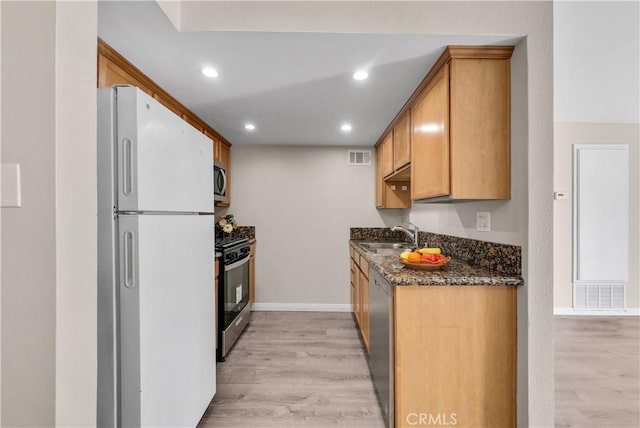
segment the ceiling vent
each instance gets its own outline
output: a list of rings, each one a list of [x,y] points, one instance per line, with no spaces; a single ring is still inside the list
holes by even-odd
[[[371,151],[369,150],[360,151],[356,150],[348,150],[348,165],[360,165],[371,166]]]

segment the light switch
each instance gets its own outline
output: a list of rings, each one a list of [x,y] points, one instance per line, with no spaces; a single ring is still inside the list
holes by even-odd
[[[554,192],[554,199],[557,200],[564,200],[568,199],[568,193],[563,191],[558,191]]]
[[[21,207],[21,196],[20,173],[20,164],[1,164],[1,200],[0,204],[2,208]]]
[[[490,217],[490,212],[477,212],[477,222],[476,227],[477,231],[481,231],[488,232],[491,230]]]

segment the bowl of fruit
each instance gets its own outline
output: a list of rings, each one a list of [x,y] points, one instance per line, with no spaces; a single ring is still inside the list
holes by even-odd
[[[439,269],[448,264],[452,257],[447,257],[441,254],[441,248],[417,248],[412,251],[406,251],[400,254],[399,259],[402,264],[413,269],[432,270]]]

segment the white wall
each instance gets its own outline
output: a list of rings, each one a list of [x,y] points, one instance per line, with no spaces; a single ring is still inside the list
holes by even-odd
[[[554,121],[560,122],[629,123],[638,123],[639,116],[640,72],[639,52],[640,48],[640,3],[636,1],[554,1]]]
[[[0,208],[0,425],[2,420],[2,371],[1,367],[2,357],[2,341],[1,337],[2,325],[2,299],[1,295],[2,285],[2,253],[1,248],[2,236],[1,232],[2,216],[2,211]],[[2,4],[0,1],[0,94],[2,94],[2,54],[1,56],[2,48]],[[2,103],[0,99],[0,130],[2,129]],[[0,164],[2,159],[2,136],[0,131]],[[2,195],[1,187],[2,181],[0,176],[0,200]]]
[[[350,227],[388,227],[402,223],[403,210],[376,210],[374,206],[374,166],[347,166],[347,147],[257,146],[234,145],[232,151],[231,181],[232,185],[232,205],[227,212],[235,214],[240,225],[255,225],[258,243],[256,261],[256,304],[314,304],[347,305],[349,301],[349,259],[348,244]]]
[[[97,340],[97,235],[96,118],[97,4],[91,1],[75,2],[62,1],[56,4],[56,85],[55,89],[56,129],[55,135],[56,257],[56,426],[86,426],[95,424],[96,412]]]
[[[55,262],[55,3],[44,4],[3,2],[2,25],[2,158],[4,163],[20,163],[22,168],[22,208],[2,208],[2,386],[2,426],[53,426],[55,422],[55,279],[56,275]]]
[[[2,57],[1,130],[3,162],[22,164],[22,208],[2,208],[1,229],[2,283],[1,358],[2,426],[90,426],[95,424],[96,352],[95,346],[96,292],[96,223],[95,149],[96,3],[34,2],[2,2]]]
[[[553,367],[553,316],[552,253],[549,249],[553,238],[552,227],[553,204],[550,196],[553,189],[553,112],[552,21],[553,5],[549,2],[332,2],[245,2],[222,1],[218,2],[183,2],[180,13],[180,28],[184,31],[211,30],[368,32],[454,34],[503,34],[526,35],[527,98],[525,112],[527,116],[527,156],[526,165],[528,189],[526,214],[527,218],[526,239],[523,245],[523,273],[526,283],[519,291],[518,343],[518,426],[554,426]]]
[[[640,221],[640,178],[638,172],[640,165],[639,131],[640,93],[640,4],[636,2],[554,2],[554,190],[568,192],[569,199],[554,201],[554,308],[563,309],[572,307],[572,144],[589,144],[628,143],[630,148],[630,200],[629,281],[627,291],[627,308],[636,309],[640,307],[640,231],[638,225]]]

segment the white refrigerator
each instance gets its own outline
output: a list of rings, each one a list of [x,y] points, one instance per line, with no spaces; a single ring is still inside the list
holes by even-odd
[[[195,427],[216,392],[215,315],[214,276],[213,157],[211,141],[162,105],[135,87],[118,86],[98,89],[98,396],[97,423],[99,427]]]

